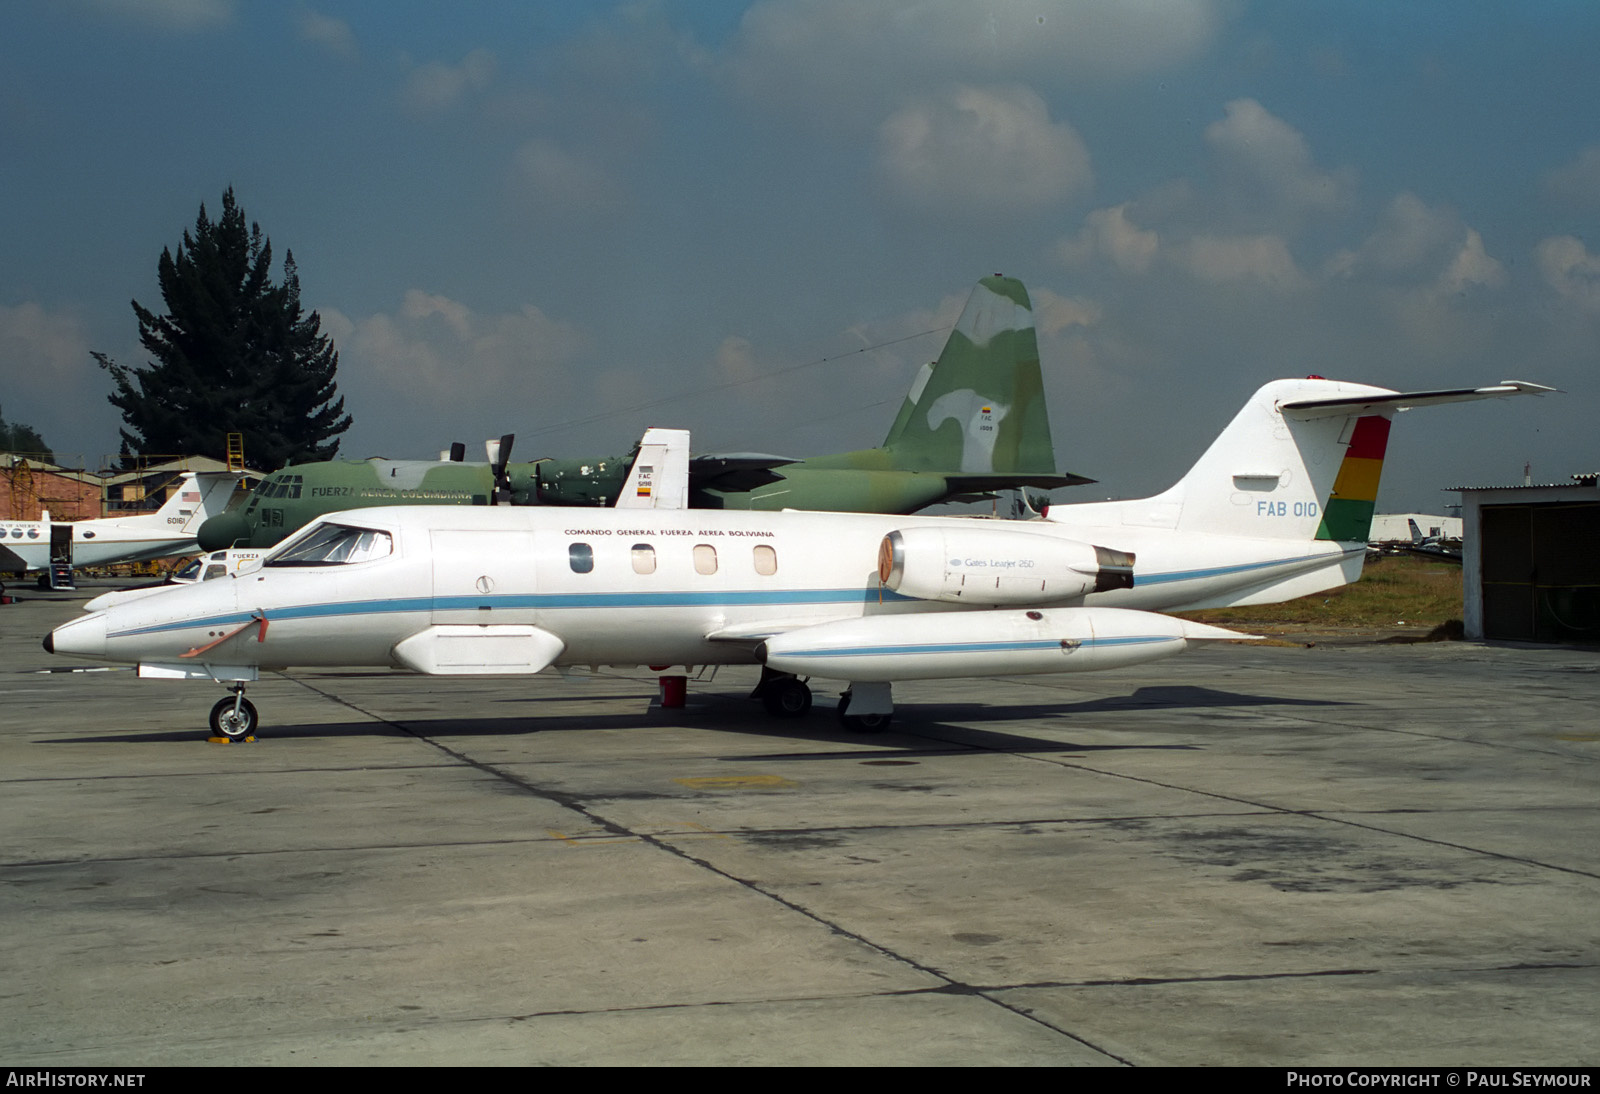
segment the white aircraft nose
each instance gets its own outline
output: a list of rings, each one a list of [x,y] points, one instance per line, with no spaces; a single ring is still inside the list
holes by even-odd
[[[44,640],[44,648],[52,653],[101,658],[105,657],[107,629],[105,613],[95,613],[77,618],[53,630]]]

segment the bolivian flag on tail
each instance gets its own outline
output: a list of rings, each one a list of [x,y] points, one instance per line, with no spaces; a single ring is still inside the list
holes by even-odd
[[[1368,540],[1391,423],[1389,418],[1377,414],[1358,418],[1347,450],[1324,508],[1316,539],[1346,542],[1364,542]]]

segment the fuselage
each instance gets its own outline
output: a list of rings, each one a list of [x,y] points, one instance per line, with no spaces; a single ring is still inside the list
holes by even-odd
[[[980,529],[981,549],[947,562],[975,579],[1029,565],[1012,547],[1015,533],[1091,542],[1096,533],[1117,533],[1102,545],[1137,554],[1132,587],[1056,600],[1052,604],[1170,610],[1210,601],[1270,581],[1337,566],[1347,552],[1336,544],[1187,536],[1181,545],[1163,529],[1080,529],[1064,523],[794,512],[556,510],[516,507],[371,508],[331,515],[276,551],[260,570],[165,591],[85,616],[55,631],[53,649],[101,659],[186,666],[397,666],[396,646],[431,627],[470,638],[469,628],[532,628],[560,640],[553,664],[701,665],[754,662],[761,638],[802,627],[870,616],[993,609],[993,603],[936,602],[897,594],[880,579],[879,552],[887,533],[906,528]],[[295,558],[312,537],[349,529],[342,560]]]
[[[154,516],[143,516],[122,522],[115,519],[98,519],[73,522],[0,522],[0,546],[10,550],[23,570],[43,569],[50,564],[52,526],[69,529],[71,534],[71,561],[75,568],[145,561],[173,557],[196,549],[195,536],[184,532],[182,518],[160,518],[163,523],[156,525]],[[0,571],[10,567],[0,561]]]

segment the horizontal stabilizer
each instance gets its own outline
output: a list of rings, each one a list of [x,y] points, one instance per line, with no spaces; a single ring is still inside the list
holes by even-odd
[[[945,476],[950,487],[964,493],[981,493],[1030,487],[1047,490],[1095,483],[1097,480],[1072,473],[1052,474],[1011,473],[1004,474],[951,473]]]
[[[796,463],[793,459],[777,456],[753,455],[706,455],[693,458],[689,465],[690,487],[695,490],[712,489],[729,492],[745,492],[779,481],[784,477],[773,469]]]
[[[23,572],[42,567],[43,561],[33,561],[18,554],[7,547],[0,544],[0,572]],[[42,560],[44,552],[39,552]]]
[[[1286,417],[1302,420],[1336,416],[1380,414],[1417,407],[1504,397],[1521,394],[1541,394],[1558,391],[1557,389],[1534,383],[1508,380],[1496,385],[1470,389],[1451,389],[1405,393],[1394,393],[1375,397],[1368,395],[1323,399],[1295,400],[1282,403],[1278,407]]]

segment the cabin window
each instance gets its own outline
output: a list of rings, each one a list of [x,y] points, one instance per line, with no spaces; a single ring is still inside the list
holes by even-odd
[[[576,542],[569,545],[569,564],[573,572],[582,574],[592,572],[594,566],[593,547],[586,543]]]
[[[639,543],[633,545],[631,549],[632,569],[639,574],[651,574],[655,572],[656,566],[656,558],[654,549],[650,544]]]
[[[374,560],[391,554],[394,546],[388,532],[338,524],[321,524],[313,527],[309,534],[292,542],[286,550],[276,555],[264,564],[271,566],[311,566],[335,564],[350,564]]]
[[[770,576],[777,573],[777,558],[775,549],[769,545],[762,544],[754,546],[753,553],[754,566],[757,573],[764,576]]]
[[[216,563],[208,566],[202,580],[210,580],[224,576],[226,573],[226,565],[223,563]]]
[[[694,566],[697,573],[704,575],[716,574],[717,570],[717,556],[715,547],[709,544],[697,544],[693,549]]]

